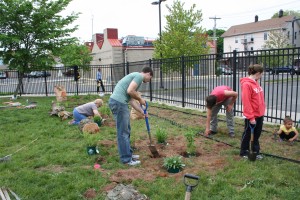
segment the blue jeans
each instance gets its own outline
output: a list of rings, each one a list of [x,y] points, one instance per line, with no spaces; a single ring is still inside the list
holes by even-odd
[[[77,125],[81,122],[80,121],[87,118],[88,117],[84,115],[79,113],[76,109],[76,107],[73,111],[73,115],[74,121],[72,124]]]
[[[130,114],[129,109],[127,104],[124,104],[117,101],[111,98],[109,100],[109,106],[114,116],[114,118],[116,122],[117,134],[117,138],[118,148],[120,159],[122,163],[127,163],[131,161],[132,157],[132,150],[130,146],[130,133],[131,129],[130,124]]]

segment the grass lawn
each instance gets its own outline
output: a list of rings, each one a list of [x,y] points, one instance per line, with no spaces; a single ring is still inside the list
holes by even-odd
[[[185,191],[185,186],[182,181],[183,175],[188,173],[200,176],[199,185],[192,190],[191,199],[250,199],[272,199],[293,200],[300,197],[300,164],[270,157],[266,157],[262,160],[253,162],[241,159],[238,155],[240,150],[200,136],[195,136],[195,143],[199,155],[195,157],[183,157],[186,166],[182,172],[175,174],[169,174],[162,166],[164,157],[184,152],[186,145],[184,134],[188,131],[200,132],[204,130],[205,113],[198,111],[175,108],[178,112],[166,109],[165,105],[149,104],[149,119],[154,142],[156,131],[162,128],[166,130],[168,134],[167,144],[156,144],[162,157],[156,158],[151,157],[147,145],[149,141],[144,120],[132,121],[131,125],[132,133],[131,138],[133,146],[141,157],[141,166],[129,167],[120,163],[116,143],[116,130],[112,123],[100,127],[100,133],[94,134],[82,133],[77,126],[67,125],[70,119],[63,121],[57,116],[50,116],[51,102],[56,100],[55,97],[21,97],[16,100],[26,106],[26,99],[30,102],[37,102],[37,107],[33,109],[26,109],[15,107],[0,109],[0,158],[12,154],[9,161],[0,162],[0,187],[8,187],[22,199],[62,199],[66,200],[85,199],[87,191],[93,188],[97,191],[95,199],[105,199],[107,192],[119,183],[128,184],[133,184],[136,190],[146,195],[152,200],[173,199],[184,199]],[[264,125],[265,131],[261,139],[263,152],[277,155],[300,161],[300,143],[296,142],[291,146],[272,141],[271,137],[274,126]],[[237,127],[236,138],[232,139],[226,135],[226,124],[221,121],[217,138],[238,148],[243,127],[241,119],[236,120]],[[94,100],[99,97],[93,95],[67,97],[67,101],[60,104],[71,112],[75,106]],[[103,99],[105,103],[99,110],[102,114],[106,114],[110,118],[109,122],[113,122],[107,103],[109,97],[107,94]],[[87,155],[87,146],[97,144],[101,154],[93,155]],[[0,98],[0,103],[2,107],[4,102],[11,101],[7,98]],[[99,170],[94,169],[95,162],[101,165]]]

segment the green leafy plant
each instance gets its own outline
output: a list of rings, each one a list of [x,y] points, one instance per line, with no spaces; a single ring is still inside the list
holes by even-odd
[[[185,165],[182,160],[182,157],[180,156],[170,156],[172,157],[168,157],[164,158],[163,167],[165,167],[167,170],[172,169],[178,169],[180,170],[184,168],[185,166]]]
[[[93,120],[95,120],[93,121],[99,125],[97,126],[101,126],[102,124],[102,118],[100,116],[96,115],[97,116],[94,116]]]
[[[195,142],[194,137],[195,139],[195,135],[193,131],[189,131],[184,134],[184,135],[187,141],[187,153],[190,155],[195,155],[196,153],[196,149]]]
[[[112,113],[111,112],[110,108],[107,106],[104,105],[100,107],[99,110],[99,111],[102,115],[111,116]]]
[[[158,143],[166,143],[166,142],[168,135],[165,129],[162,129],[160,128],[156,130],[156,134],[155,135]]]

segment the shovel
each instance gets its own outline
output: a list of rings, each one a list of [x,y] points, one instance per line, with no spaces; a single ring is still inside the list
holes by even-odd
[[[185,174],[184,177],[183,181],[186,186],[185,200],[190,200],[191,194],[192,189],[198,185],[199,181],[199,177],[191,174]]]
[[[151,152],[154,158],[159,157],[159,154],[155,146],[153,144],[152,146],[152,141],[151,137],[150,128],[149,124],[148,117],[145,117],[145,120],[148,134],[150,142],[150,145],[148,145],[149,149]],[[141,106],[143,110],[145,115],[147,114],[148,104],[146,101],[146,105],[145,110],[143,106]]]
[[[250,148],[250,151],[248,155],[248,159],[251,161],[255,161],[256,160],[257,152],[254,152],[254,130],[256,126],[256,123],[255,125],[251,125],[249,122],[249,126],[251,131]]]

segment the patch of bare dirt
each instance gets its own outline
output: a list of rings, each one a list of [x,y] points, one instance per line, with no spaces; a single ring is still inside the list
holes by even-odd
[[[117,183],[121,183],[125,182],[129,183],[136,179],[141,179],[145,181],[152,181],[158,177],[175,177],[179,181],[181,180],[184,174],[188,173],[193,174],[197,174],[200,169],[213,173],[221,169],[226,165],[225,158],[219,154],[220,151],[229,148],[227,145],[216,143],[212,145],[210,152],[206,152],[201,148],[201,144],[206,139],[200,137],[196,139],[196,146],[199,147],[197,152],[195,156],[183,156],[183,160],[186,166],[181,172],[174,174],[170,174],[163,166],[163,158],[176,155],[186,155],[186,151],[185,140],[184,136],[178,136],[168,139],[168,144],[156,144],[155,146],[160,156],[156,158],[152,155],[148,147],[148,140],[139,140],[134,143],[136,148],[135,153],[140,155],[141,165],[140,167],[131,167],[127,169],[121,169],[114,172],[110,177],[110,181]],[[102,140],[99,144],[108,147],[116,144],[115,142]],[[98,163],[100,164],[105,161],[98,158]],[[100,170],[105,173],[109,171],[104,169]],[[109,186],[106,190],[111,189]]]
[[[114,187],[117,183],[129,183],[136,179],[141,179],[145,181],[152,181],[158,177],[174,177],[177,181],[181,181],[185,173],[194,174],[198,174],[201,170],[213,174],[223,169],[227,164],[226,157],[231,156],[235,160],[239,161],[241,159],[238,154],[236,155],[224,155],[224,151],[228,150],[232,147],[221,142],[213,141],[208,143],[209,139],[200,135],[195,138],[195,144],[197,148],[196,156],[189,156],[186,151],[186,138],[182,135],[177,136],[169,137],[167,140],[167,144],[154,144],[160,156],[155,158],[151,153],[148,147],[149,141],[148,139],[142,140],[135,140],[134,144],[135,150],[134,154],[140,154],[141,166],[137,167],[128,167],[128,169],[121,169],[116,171],[111,175],[110,171],[105,169],[98,169],[103,173],[107,174],[112,184],[103,189],[104,191],[108,191]],[[179,125],[181,124],[188,127],[196,127],[205,126],[206,117],[201,116],[184,114],[170,110],[151,107],[151,111],[148,113],[161,117],[166,118],[177,123]],[[168,173],[166,169],[162,166],[164,157],[174,156],[175,155],[181,155],[183,160],[186,165],[184,169],[180,172],[175,174]],[[222,136],[220,140],[224,139],[228,142],[236,141],[236,146],[239,146],[241,135],[243,131],[243,124],[236,124],[237,136],[234,138],[227,137],[227,133],[226,126],[224,126],[225,122],[223,122],[223,128],[221,122],[219,122],[221,127],[219,128],[217,137]],[[264,132],[261,137],[261,145],[264,150],[269,148],[268,143],[272,142],[274,145],[274,141],[270,136],[275,127],[266,127]],[[102,140],[99,141],[99,145],[109,148],[116,145],[116,141]],[[105,159],[98,158],[97,162],[100,164],[105,162]]]

